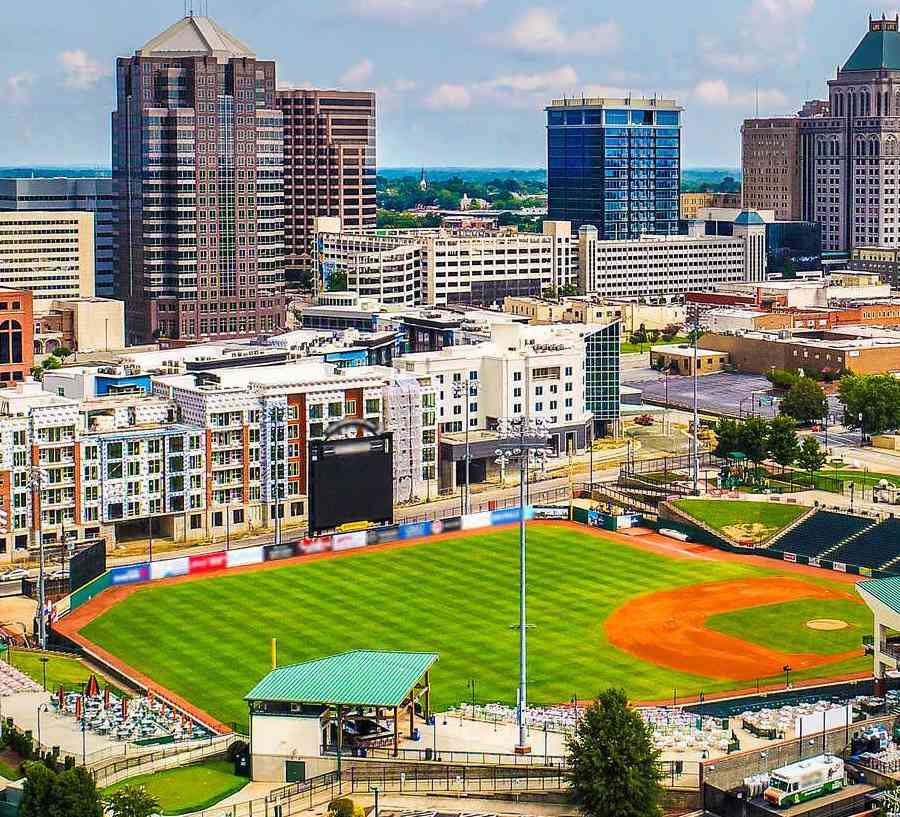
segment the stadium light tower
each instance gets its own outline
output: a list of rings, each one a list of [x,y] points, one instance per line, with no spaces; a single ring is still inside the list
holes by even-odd
[[[515,753],[524,754],[530,752],[527,736],[526,718],[527,656],[526,573],[526,471],[532,463],[541,463],[551,452],[546,425],[542,420],[523,417],[501,419],[498,424],[499,437],[497,451],[497,462],[504,465],[510,462],[518,462],[520,471],[520,517],[519,626],[520,638],[519,687],[517,699],[517,722],[519,735]]]
[[[463,500],[462,515],[470,514],[470,461],[471,463],[469,440],[470,416],[470,405],[472,397],[478,397],[479,384],[477,380],[464,379],[466,380],[453,383],[452,391],[454,398],[458,399],[464,396],[466,401],[465,406],[465,484],[461,493]]]

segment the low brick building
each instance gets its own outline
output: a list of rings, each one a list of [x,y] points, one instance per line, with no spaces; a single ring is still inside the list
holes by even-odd
[[[0,288],[0,388],[9,386],[22,381],[29,375],[34,364],[33,355],[33,297],[31,291]]]

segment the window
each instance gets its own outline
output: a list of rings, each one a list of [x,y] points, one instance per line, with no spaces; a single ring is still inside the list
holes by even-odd
[[[0,323],[0,364],[15,364],[23,362],[22,341],[22,328],[20,322],[13,320],[7,320]]]
[[[221,527],[223,524],[223,514],[220,510],[212,513],[212,522],[214,527]]]
[[[356,400],[348,400],[346,403],[346,415],[356,415],[357,409],[357,404]]]
[[[323,415],[323,405],[319,404],[309,405],[308,413],[310,419],[322,419]]]
[[[234,509],[232,512],[232,522],[235,524],[242,524],[244,521],[244,509]]]
[[[190,517],[190,530],[200,530],[202,526],[202,516],[199,514],[192,514]]]
[[[367,415],[374,414],[380,414],[381,410],[381,405],[379,399],[367,399],[365,402],[365,411]]]
[[[303,502],[292,502],[290,505],[290,515],[294,517],[302,516],[304,512],[304,506]]]
[[[522,372],[514,372],[513,375],[513,381],[516,382],[520,382],[522,379]]]
[[[328,404],[328,414],[330,418],[334,418],[341,417],[343,412],[343,402],[333,402]]]

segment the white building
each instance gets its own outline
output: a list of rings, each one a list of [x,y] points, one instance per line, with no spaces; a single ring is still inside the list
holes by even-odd
[[[506,295],[539,295],[547,289],[558,289],[574,284],[576,279],[571,229],[569,222],[544,222],[543,234],[520,233],[512,230],[429,229],[342,231],[336,219],[330,218],[317,221],[317,244],[319,256],[319,280],[323,285],[339,272],[346,273],[348,287],[363,296],[376,298],[386,305],[500,304]]]
[[[753,213],[743,212],[735,222],[734,236],[707,236],[702,233],[702,225],[696,222],[691,225],[690,234],[665,236],[646,235],[638,239],[615,241],[600,241],[596,227],[584,226],[578,232],[578,284],[580,293],[612,298],[671,298],[692,291],[713,288],[727,284],[765,280],[766,258],[765,222]]]

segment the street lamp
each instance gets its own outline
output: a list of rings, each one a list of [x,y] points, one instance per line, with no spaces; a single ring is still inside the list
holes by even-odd
[[[471,460],[469,442],[470,412],[470,397],[478,397],[479,385],[477,380],[466,379],[452,383],[452,394],[455,399],[465,396],[465,483],[461,492],[462,508],[462,515],[470,514],[470,464]]]
[[[531,751],[527,742],[526,705],[527,678],[526,673],[527,662],[526,571],[526,506],[525,483],[527,469],[532,462],[541,462],[551,453],[546,425],[542,420],[519,416],[511,419],[501,419],[498,425],[499,436],[497,453],[497,461],[501,463],[517,461],[520,469],[520,487],[519,530],[520,534],[519,617],[520,647],[519,664],[519,687],[517,701],[518,744],[515,748],[516,753],[523,754]]]
[[[39,610],[39,642],[42,649],[46,649],[47,641],[45,610],[46,605],[45,584],[45,555],[41,519],[40,499],[42,489],[49,481],[49,473],[37,463],[31,467],[32,495],[32,514],[35,534],[37,538],[39,547],[39,576],[38,580]]]
[[[789,689],[790,687],[790,674],[793,668],[788,664],[783,665],[783,671],[785,672],[786,678],[786,688]]]
[[[379,817],[379,788],[376,784],[375,786],[369,786],[369,791],[374,793],[374,817]]]

